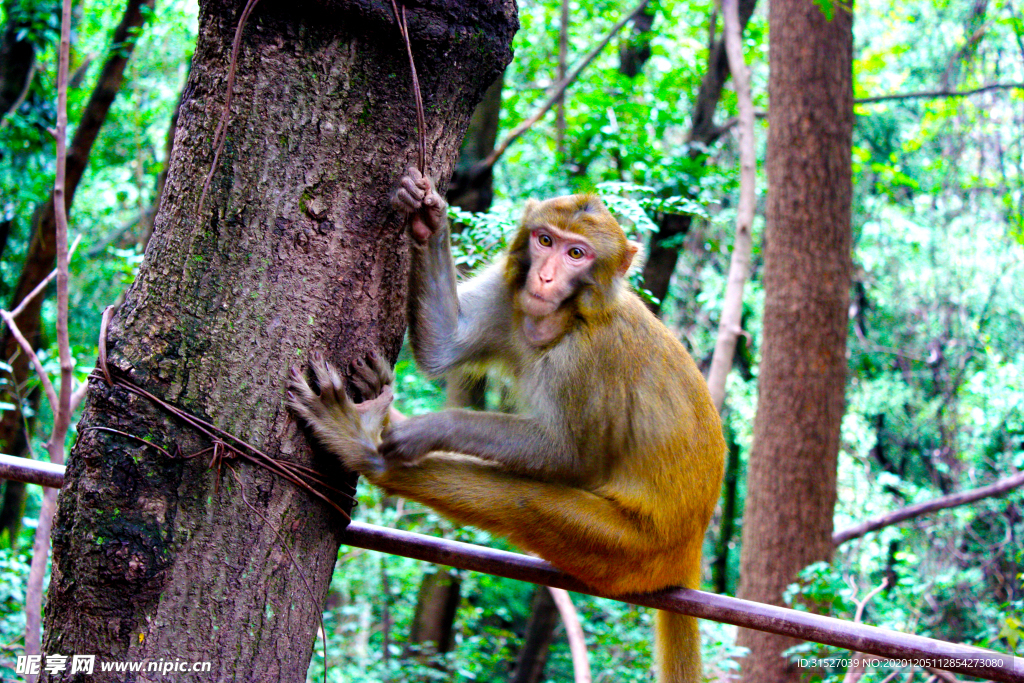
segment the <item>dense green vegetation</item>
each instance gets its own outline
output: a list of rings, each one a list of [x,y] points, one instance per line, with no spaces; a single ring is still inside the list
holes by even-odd
[[[836,530],[907,505],[990,483],[1024,468],[1024,253],[1024,88],[996,88],[962,97],[936,95],[857,104],[854,146],[854,264],[846,414],[838,477]],[[650,33],[623,32],[567,92],[562,151],[551,114],[510,147],[496,168],[496,203],[487,219],[470,219],[456,246],[471,268],[500,246],[501,232],[526,198],[593,189],[604,193],[641,236],[650,233],[668,205],[694,213],[693,228],[678,242],[681,257],[661,315],[705,366],[713,348],[732,239],[738,180],[735,140],[729,133],[704,150],[686,142],[694,101],[707,66],[708,27],[715,3],[660,1]],[[811,566],[790,594],[795,604],[823,604],[834,617],[853,618],[857,602],[885,579],[888,585],[865,606],[864,622],[1024,655],[1024,508],[1020,490],[883,529],[840,546],[831,564]],[[71,233],[83,239],[72,260],[71,336],[80,379],[93,367],[99,313],[122,293],[142,258],[143,215],[153,207],[157,175],[166,165],[166,132],[186,77],[196,31],[195,4],[176,0],[158,5],[131,60],[125,82],[101,133],[71,211]],[[464,575],[453,650],[442,656],[446,671],[404,656],[418,588],[430,565],[343,547],[325,620],[331,681],[424,680],[506,681],[529,614],[533,586],[482,575]],[[856,97],[977,89],[988,84],[1024,83],[1024,16],[1011,0],[934,0],[922,3],[862,0],[855,5]],[[28,243],[31,216],[52,185],[57,5],[50,0],[4,0],[0,17],[5,26],[16,20],[37,50],[38,69],[21,106],[0,122],[0,220],[10,225],[0,260],[0,300],[8,309]],[[559,4],[550,0],[522,1],[515,59],[505,76],[501,129],[506,132],[531,115],[556,75]],[[648,681],[650,613],[621,603],[577,596],[596,681]],[[761,303],[760,216],[755,222],[754,268],[744,303],[746,338],[729,382],[725,420],[743,461],[751,443],[757,386]],[[86,103],[123,5],[101,0],[76,8],[68,113],[73,126]],[[22,535],[0,551],[0,639],[13,655],[20,652],[22,587],[40,493],[32,486]],[[357,513],[362,520],[474,542],[498,543],[471,529],[456,529],[419,505],[399,503],[361,486]],[[573,4],[569,64],[586,52],[626,9],[617,1]],[[404,353],[397,368],[398,409],[413,414],[441,406],[444,388],[419,377]],[[752,68],[755,107],[767,110],[767,25],[760,5],[743,35],[746,57]],[[733,629],[709,622],[702,625],[708,672],[738,667]],[[33,453],[41,458],[50,415],[31,413],[33,383],[3,396],[6,409],[23,400],[33,431]],[[572,680],[568,647],[559,631],[545,672],[548,681]],[[619,51],[649,44],[650,56],[635,77],[622,73]],[[726,545],[724,588],[733,593],[738,582],[739,532]],[[727,89],[715,118],[720,124],[735,115],[735,96]],[[707,562],[717,560],[720,517],[707,535]],[[56,373],[56,349],[42,344],[47,368]],[[53,304],[43,309],[45,329],[53,330]],[[802,645],[795,654],[826,654],[827,649]],[[864,681],[880,681],[888,672],[869,669]],[[757,135],[763,155],[766,123],[759,118]],[[318,648],[310,676],[324,664]],[[742,466],[736,495],[742,512]]]

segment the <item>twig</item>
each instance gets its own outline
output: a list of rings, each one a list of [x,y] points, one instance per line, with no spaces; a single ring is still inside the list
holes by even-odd
[[[986,486],[956,493],[902,508],[898,510],[869,519],[859,524],[838,531],[833,534],[833,543],[837,546],[848,541],[865,535],[870,532],[937,511],[967,504],[989,497],[999,496],[1024,485],[1024,471]]]
[[[852,652],[852,662],[844,676],[843,683],[856,683],[862,678],[866,668],[865,659],[862,652]],[[856,610],[854,620],[855,623],[861,623],[866,605],[879,593],[888,585],[888,578],[883,578],[880,584],[872,590],[862,599],[858,600],[855,596],[852,598],[856,605]],[[857,589],[856,583],[850,582],[851,587],[856,593]]]
[[[719,412],[724,404],[726,380],[733,363],[738,337],[743,331],[741,327],[743,292],[749,274],[752,245],[752,227],[756,206],[756,156],[754,136],[754,123],[755,115],[751,96],[749,71],[743,57],[738,0],[722,0],[724,42],[730,70],[733,75],[739,110],[740,182],[740,196],[736,219],[735,237],[727,281],[727,287],[708,379],[712,399]]]
[[[592,679],[584,633],[576,611],[568,592],[561,588],[548,587],[563,622],[570,647],[575,683],[590,683]]]
[[[603,50],[617,33],[631,20],[646,8],[649,0],[643,0],[631,10],[616,24],[611,28],[606,36],[598,43],[568,75],[549,90],[549,96],[533,115],[510,132],[486,159],[473,167],[472,174],[478,174],[493,166],[506,150],[508,146],[540,120],[562,97],[566,89],[579,77],[582,72]]]
[[[89,386],[87,381],[79,385],[72,394],[70,408],[72,415],[78,408],[87,395]]]
[[[948,672],[930,667],[925,667],[925,669],[933,675],[933,678],[944,683],[961,683],[961,681],[954,675]]]
[[[64,461],[64,444],[70,420],[72,365],[68,332],[68,274],[67,209],[65,199],[66,162],[67,98],[72,0],[63,0],[57,82],[56,140],[56,166],[53,195],[55,216],[57,252],[57,338],[60,360],[60,394],[54,397],[52,383],[48,388],[48,397],[54,410],[54,422],[48,445],[51,464],[61,465]],[[25,655],[39,655],[41,651],[41,616],[43,583],[49,552],[51,527],[56,501],[56,490],[45,491],[39,515],[33,546],[32,560],[26,590],[26,616]],[[36,683],[37,674],[26,675],[27,683]],[[7,317],[6,321],[13,334],[15,328],[13,318]],[[38,373],[42,367],[33,351],[32,356]],[[44,386],[50,382],[44,379]]]
[[[425,115],[420,87],[413,54],[406,16],[405,6],[403,5],[400,12],[395,0],[391,0],[392,7],[396,23],[405,45],[410,67],[412,84],[417,120],[418,134],[417,138],[418,146],[418,169],[422,174],[426,174],[426,144]]]
[[[58,268],[54,268],[33,290],[29,292],[15,308],[10,313],[12,318],[17,318],[23,311],[26,306],[45,289],[48,284],[57,276]],[[77,236],[68,253],[68,259],[75,252],[81,241],[81,235]]]
[[[58,398],[55,389],[38,356],[32,346],[24,336],[16,324],[13,315],[9,312],[0,309],[0,314],[15,339],[32,364],[40,380],[52,412],[56,412],[58,405]]]
[[[247,0],[236,26],[231,52],[226,85],[226,95],[222,113],[214,137],[213,146],[215,150],[210,169],[203,183],[197,213],[201,214],[208,189],[214,173],[217,168],[220,156],[226,140],[226,130],[230,114],[230,109],[233,98],[233,92],[242,33],[245,25],[258,0]]]
[[[854,104],[863,104],[887,101],[892,101],[912,99],[933,98],[965,97],[993,90],[1010,89],[1024,89],[1024,83],[994,83],[981,86],[977,88],[961,91],[956,91],[944,89],[929,91],[918,91],[906,93],[875,96],[855,99]]]
[[[25,100],[37,70],[38,64],[34,59],[25,78],[25,83],[19,95],[7,112],[0,116],[0,129],[7,125],[11,116],[18,110]]]

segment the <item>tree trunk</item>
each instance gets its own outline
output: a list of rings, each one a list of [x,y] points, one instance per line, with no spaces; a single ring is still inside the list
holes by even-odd
[[[549,589],[544,586],[538,586],[534,593],[531,610],[531,615],[527,625],[523,644],[519,652],[513,676],[512,683],[538,683],[543,680],[543,676],[559,615],[554,599]]]
[[[425,661],[435,654],[451,651],[453,644],[454,621],[460,599],[461,580],[457,571],[447,567],[438,566],[435,571],[428,571],[422,578],[417,598],[416,608],[409,636],[410,654]]]
[[[243,3],[209,0],[201,4],[199,40],[181,111],[169,174],[142,270],[110,325],[107,349],[112,372],[278,457],[315,467],[339,488],[355,480],[330,459],[311,453],[308,439],[282,404],[287,372],[318,349],[342,369],[371,350],[395,358],[403,337],[408,241],[388,199],[402,171],[415,158],[416,136],[409,63],[387,3],[259,3],[243,30],[226,145],[202,208],[199,197],[213,158],[212,139],[223,108],[231,44]],[[210,662],[210,672],[176,674],[175,680],[304,681],[345,518],[307,493],[240,459],[210,470],[210,456],[174,460],[134,439],[92,428],[108,427],[190,455],[212,445],[206,438],[149,402],[94,379],[55,518],[53,572],[46,615],[45,653],[96,654],[98,660]],[[511,58],[509,45],[516,26],[513,2],[472,4],[441,0],[406,12],[426,109],[428,173],[446,183],[473,106]],[[122,680],[123,675],[96,674],[95,681]]]
[[[740,449],[732,429],[726,424],[725,433],[728,450],[723,485],[721,521],[719,525],[714,558],[711,568],[712,578],[715,592],[721,594],[731,594],[731,583],[729,579],[729,562],[737,517],[742,518],[742,513],[738,510],[740,467]]]
[[[480,163],[494,151],[500,122],[503,83],[504,77],[500,76],[488,89],[472,115],[467,133],[461,148],[459,158],[449,186],[446,198],[449,203],[470,212],[484,212],[490,209],[493,199],[493,164],[480,169]]]
[[[69,212],[77,189],[89,160],[90,153],[115,97],[122,85],[125,68],[134,48],[140,28],[148,14],[142,7],[152,9],[154,0],[129,0],[121,20],[112,37],[112,48],[80,120],[67,153],[65,188],[65,206]],[[54,200],[52,193],[45,202],[39,205],[33,215],[31,238],[19,280],[12,298],[11,309],[17,306],[54,269],[57,251]],[[19,530],[24,502],[24,485],[9,482],[6,487],[0,517],[0,534],[6,531],[13,547]],[[8,410],[0,418],[0,447],[7,453],[30,456],[24,435],[23,418],[20,410]],[[5,358],[10,360],[14,379],[20,386],[32,372],[27,356],[21,352],[17,342],[5,327],[0,343]],[[42,296],[37,296],[15,320],[22,333],[30,343],[38,348],[40,339]]]
[[[817,5],[807,0],[773,0],[770,4],[770,111],[767,162],[768,191],[764,286],[766,295],[759,395],[750,460],[743,532],[739,597],[780,605],[782,591],[805,565],[830,558],[840,426],[844,407],[845,351],[851,272],[852,19],[848,11],[836,5],[832,21],[827,20]],[[779,656],[796,640],[744,629],[738,642],[752,650],[742,666],[744,682],[770,683],[799,680],[800,671]]]

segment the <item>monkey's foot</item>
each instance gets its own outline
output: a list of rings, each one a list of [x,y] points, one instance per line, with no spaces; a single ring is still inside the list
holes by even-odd
[[[369,476],[384,471],[384,459],[377,453],[377,445],[393,396],[391,370],[379,354],[374,353],[353,362],[351,384],[363,400],[358,403],[352,401],[346,393],[343,380],[339,372],[325,360],[319,351],[311,355],[310,365],[320,390],[317,394],[309,385],[301,371],[293,366],[289,377],[288,406],[308,424],[320,442],[340,459],[347,468]]]

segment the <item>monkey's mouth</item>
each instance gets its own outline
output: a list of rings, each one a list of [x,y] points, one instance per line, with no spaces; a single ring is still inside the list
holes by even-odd
[[[536,317],[551,314],[559,305],[533,292],[528,291],[524,291],[521,300],[521,304],[524,312],[528,315]]]

